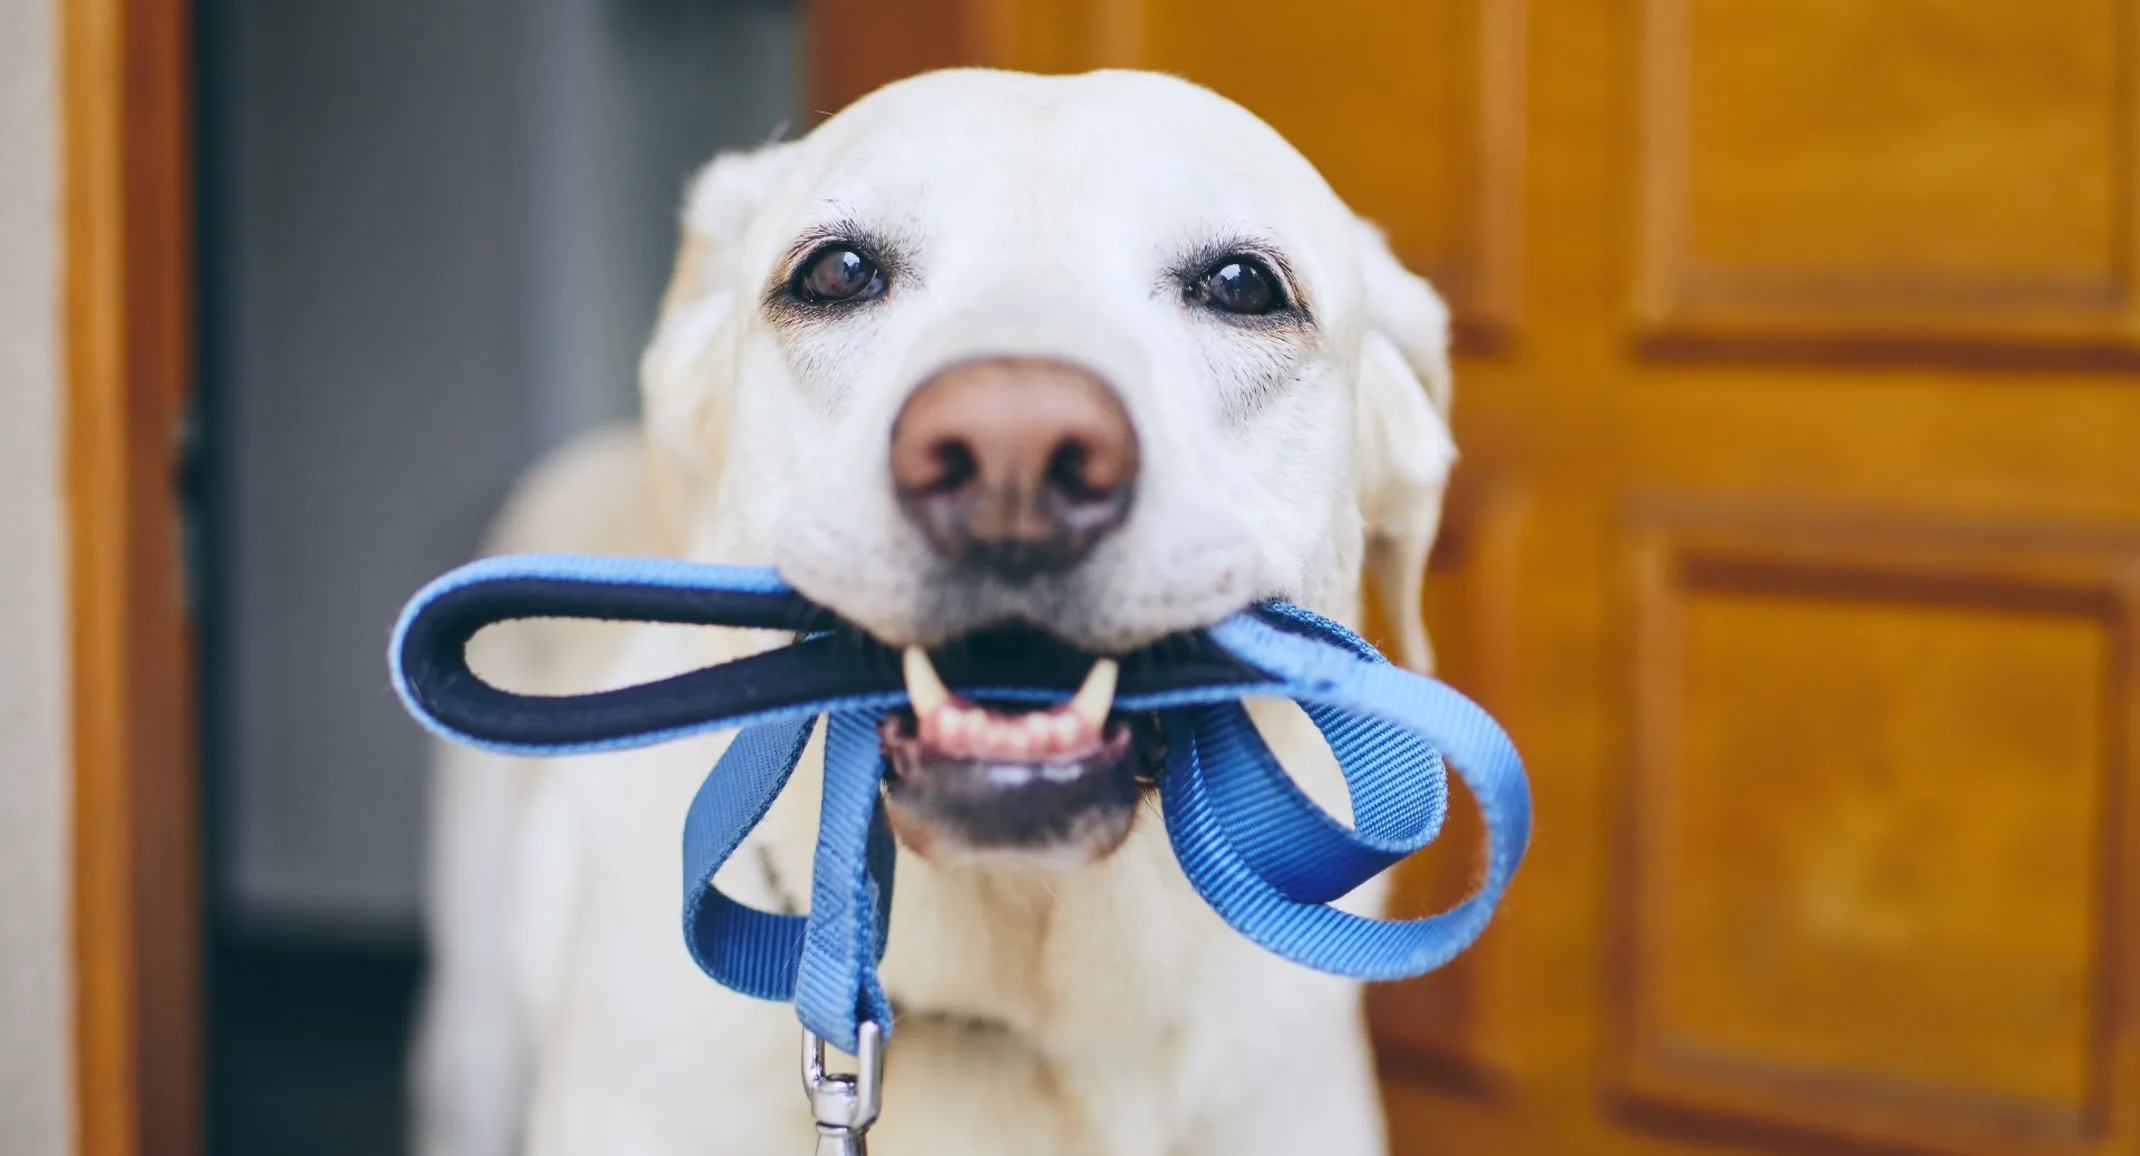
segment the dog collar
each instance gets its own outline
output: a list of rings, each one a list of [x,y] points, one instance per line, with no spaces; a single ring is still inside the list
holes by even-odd
[[[890,1004],[877,978],[892,909],[895,846],[879,800],[885,765],[876,728],[887,712],[906,703],[898,655],[802,597],[770,570],[658,559],[536,555],[487,559],[452,571],[421,590],[401,613],[388,654],[395,688],[410,713],[440,736],[516,756],[551,756],[643,746],[720,728],[740,728],[699,789],[684,819],[682,921],[686,946],[707,975],[742,994],[794,1003],[809,1038],[863,1056],[893,1029]],[[1444,964],[1479,936],[1524,854],[1530,829],[1530,797],[1520,759],[1502,729],[1480,708],[1445,684],[1394,667],[1354,633],[1296,606],[1274,600],[1120,658],[1118,708],[1159,712],[1169,750],[1159,785],[1166,833],[1191,885],[1233,929],[1281,957],[1334,974],[1379,981],[1414,976]],[[485,683],[468,668],[465,645],[485,625],[533,616],[743,627],[792,631],[800,640],[762,653],[626,689],[560,696],[519,695]],[[784,788],[820,716],[827,721],[822,809],[807,916],[760,911],[725,896],[712,879]],[[1448,910],[1413,920],[1383,920],[1341,912],[1329,904],[1434,838],[1446,808],[1445,768],[1453,768],[1476,799],[1487,831],[1486,873],[1475,893]],[[1315,806],[1283,770],[1241,706],[1247,696],[1289,697],[1303,707],[1338,757],[1355,819],[1349,828]],[[939,667],[944,680],[976,700],[1060,701],[1071,692],[1090,657],[1042,647],[968,648]],[[852,1104],[857,1135],[874,1116],[875,1081],[857,1098],[854,1077],[823,1078],[812,1089]]]

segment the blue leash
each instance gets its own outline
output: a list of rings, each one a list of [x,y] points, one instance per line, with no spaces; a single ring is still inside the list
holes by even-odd
[[[488,559],[455,570],[419,591],[400,616],[389,654],[395,688],[412,714],[443,737],[514,755],[551,756],[648,745],[718,728],[741,728],[699,789],[684,820],[683,929],[692,958],[715,980],[746,995],[792,1002],[811,1035],[856,1055],[892,1028],[891,1008],[875,972],[889,932],[895,849],[880,798],[879,720],[907,701],[896,655],[802,598],[769,570],[665,560],[536,555]],[[1160,787],[1166,830],[1189,882],[1231,927],[1274,953],[1314,969],[1371,980],[1410,977],[1442,965],[1479,936],[1521,859],[1529,836],[1531,800],[1520,760],[1503,731],[1484,711],[1444,684],[1398,669],[1346,628],[1285,602],[1265,602],[1208,627],[1121,657],[1116,709],[1160,713],[1169,751]],[[564,696],[520,696],[483,683],[466,666],[465,643],[486,624],[534,616],[768,628],[796,633],[793,645],[622,690]],[[712,879],[784,788],[820,715],[827,719],[823,805],[808,916],[759,911],[725,896]],[[1452,766],[1477,800],[1488,834],[1487,872],[1477,892],[1447,911],[1408,921],[1359,917],[1328,904],[1435,838],[1446,808],[1445,766]],[[938,664],[945,681],[976,700],[1060,702],[1076,685],[1090,657],[1030,638],[1018,644],[968,646]],[[1240,703],[1250,695],[1289,697],[1302,705],[1337,755],[1351,796],[1355,824],[1349,829],[1312,804],[1280,767]]]

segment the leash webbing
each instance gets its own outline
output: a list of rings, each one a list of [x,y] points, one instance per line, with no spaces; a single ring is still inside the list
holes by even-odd
[[[810,604],[769,570],[654,559],[536,555],[486,559],[446,574],[413,597],[397,624],[389,656],[395,686],[411,713],[446,738],[516,755],[549,756],[647,745],[727,726],[740,730],[699,788],[684,821],[683,928],[698,966],[727,987],[760,998],[792,1001],[809,1032],[852,1054],[863,1022],[891,1031],[891,1009],[875,973],[889,932],[895,849],[878,790],[885,769],[876,724],[906,700],[896,655]],[[1295,606],[1273,601],[1122,658],[1116,709],[1160,712],[1169,750],[1160,788],[1166,830],[1188,880],[1225,921],[1257,944],[1308,967],[1371,980],[1413,976],[1448,961],[1481,933],[1527,846],[1531,805],[1521,762],[1503,731],[1484,711],[1444,684],[1394,667],[1349,630]],[[746,658],[621,690],[562,696],[517,695],[483,683],[466,667],[465,644],[484,625],[524,617],[564,617],[781,629],[800,641]],[[785,787],[820,716],[826,728],[823,806],[807,916],[761,911],[725,896],[712,879]],[[1413,920],[1384,920],[1343,913],[1328,904],[1434,838],[1446,811],[1445,768],[1454,769],[1478,802],[1489,844],[1481,886],[1453,909]],[[939,667],[946,681],[977,701],[1058,701],[1067,697],[1090,658],[1044,644],[966,647]],[[1298,701],[1328,741],[1344,773],[1355,821],[1348,828],[1311,803],[1279,765],[1239,701],[1255,694]]]

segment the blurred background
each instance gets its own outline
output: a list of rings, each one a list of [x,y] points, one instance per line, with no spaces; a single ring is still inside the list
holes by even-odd
[[[199,363],[195,487],[208,900],[210,1152],[386,1154],[402,1150],[402,1055],[419,974],[427,743],[383,690],[378,662],[386,628],[409,591],[472,554],[518,471],[572,433],[636,414],[636,362],[673,254],[684,181],[717,150],[755,145],[787,132],[799,114],[797,12],[784,0],[449,0],[383,4],[365,0],[196,0]]]
[[[955,62],[1058,71],[1119,64],[1178,72],[1238,99],[1290,137],[1456,309],[1458,470],[1425,606],[1447,677],[1506,721],[1530,762],[1540,815],[1531,859],[1481,946],[1436,975],[1374,992],[1372,1007],[1398,1153],[2140,1153],[2140,782],[2140,15],[2133,0],[1052,0],[306,0],[195,0],[192,21],[196,388],[185,501],[199,668],[209,1150],[220,1156],[399,1152],[407,1019],[420,976],[425,742],[388,696],[379,659],[393,611],[424,580],[469,556],[518,470],[572,433],[634,413],[634,363],[668,268],[682,183],[712,153],[798,133],[884,80]],[[1446,903],[1471,881],[1477,824],[1459,813],[1444,841],[1405,868],[1404,906]]]

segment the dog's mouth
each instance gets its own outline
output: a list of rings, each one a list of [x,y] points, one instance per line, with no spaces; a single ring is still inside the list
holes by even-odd
[[[894,831],[909,848],[944,866],[999,860],[1063,868],[1104,858],[1127,839],[1143,790],[1153,781],[1164,756],[1155,720],[1115,710],[1116,661],[1095,657],[1079,689],[1067,701],[1051,706],[975,700],[949,691],[925,650],[909,646],[901,660],[911,707],[888,715],[879,730],[888,765],[886,804]]]

